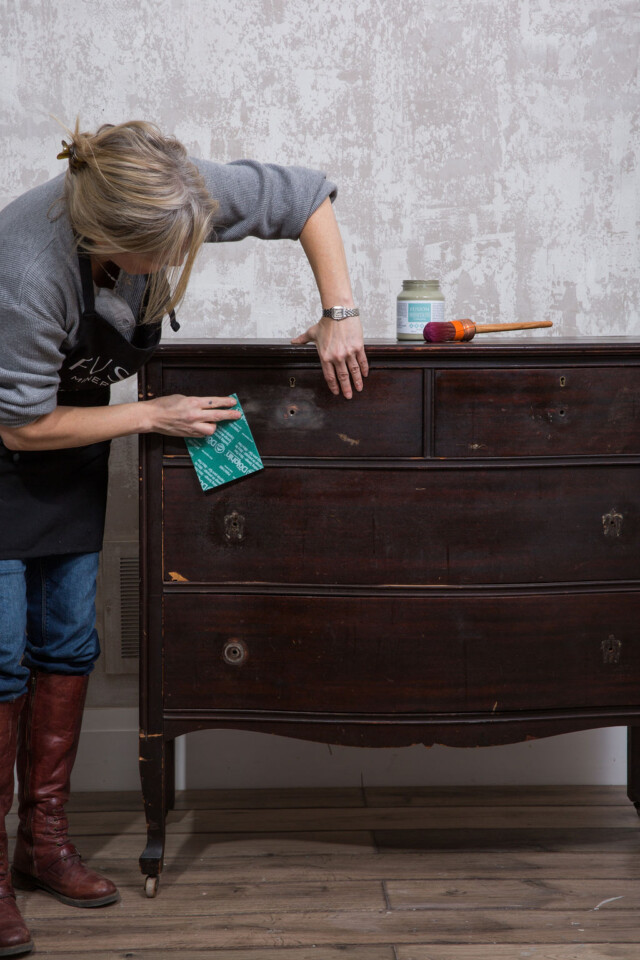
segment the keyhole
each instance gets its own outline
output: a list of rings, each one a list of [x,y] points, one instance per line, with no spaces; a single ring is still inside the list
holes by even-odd
[[[291,388],[294,388],[296,384],[296,380],[295,377],[290,377],[289,382]]]
[[[616,664],[620,662],[621,656],[622,641],[616,638],[614,635],[610,635],[607,639],[602,641],[601,646],[603,661],[606,664]]]
[[[566,385],[566,378],[563,376],[561,376],[559,380],[560,386],[563,387]]]

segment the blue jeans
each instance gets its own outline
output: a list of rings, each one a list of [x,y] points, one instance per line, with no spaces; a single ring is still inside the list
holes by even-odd
[[[100,653],[99,641],[95,625],[95,595],[99,553],[62,555],[23,560],[0,560],[0,701],[12,701],[27,691],[30,670],[70,675],[85,675],[91,672]]]

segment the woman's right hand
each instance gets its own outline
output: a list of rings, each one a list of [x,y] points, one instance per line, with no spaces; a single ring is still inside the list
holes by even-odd
[[[232,397],[197,397],[178,395],[170,395],[144,401],[150,421],[149,431],[177,437],[200,437],[211,436],[215,431],[218,422],[239,419],[242,415],[240,411],[232,408],[237,407],[237,400]]]

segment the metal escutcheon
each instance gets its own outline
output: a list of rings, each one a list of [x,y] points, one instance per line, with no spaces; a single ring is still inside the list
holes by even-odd
[[[602,516],[603,529],[605,537],[619,537],[621,533],[621,529],[623,520],[623,517],[614,507],[609,513]]]
[[[245,662],[248,656],[248,650],[246,645],[241,639],[233,638],[226,642],[223,649],[223,658],[226,663],[236,666]]]
[[[601,641],[601,647],[603,658],[603,662],[606,664],[615,664],[620,662],[622,645],[622,641],[618,639],[612,634],[605,640]]]
[[[224,516],[224,522],[225,538],[230,542],[241,542],[244,538],[244,530],[245,518],[236,511]]]

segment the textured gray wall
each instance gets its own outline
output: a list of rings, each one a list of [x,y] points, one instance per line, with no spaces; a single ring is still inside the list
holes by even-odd
[[[369,337],[394,335],[395,296],[404,277],[440,276],[449,317],[470,316],[478,321],[551,318],[556,325],[551,335],[639,333],[638,189],[640,9],[633,0],[346,0],[341,5],[308,0],[137,0],[4,0],[1,8],[0,113],[0,205],[63,169],[55,158],[62,134],[51,114],[72,125],[77,114],[87,130],[103,122],[145,117],[179,136],[194,154],[224,161],[244,157],[323,168],[341,187],[337,207],[358,300]],[[298,244],[251,241],[204,250],[181,316],[183,336],[287,336],[303,330],[319,313],[314,284]],[[115,540],[129,538],[137,509],[133,443],[116,443],[108,536]],[[92,701],[131,704],[136,696],[132,677],[112,682],[97,676]]]
[[[394,328],[394,299],[403,277],[440,276],[450,317],[554,319],[557,334],[603,334],[639,330],[637,161],[639,130],[638,65],[640,10],[637,0],[350,0],[338,5],[309,0],[137,0],[4,0],[2,11],[2,135],[0,149],[2,203],[61,169],[55,155],[61,135],[50,113],[71,124],[78,113],[85,127],[135,117],[152,119],[181,138],[194,154],[226,161],[243,156],[321,167],[341,185],[338,206],[358,301],[363,305],[369,336],[391,335]],[[206,252],[183,315],[185,335],[288,336],[316,317],[318,300],[297,245],[246,243]]]

